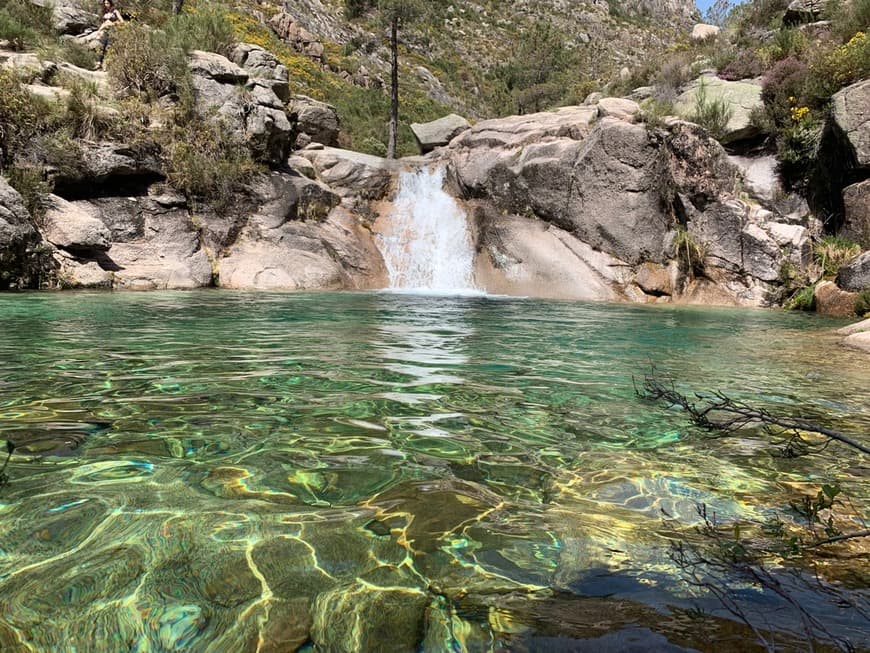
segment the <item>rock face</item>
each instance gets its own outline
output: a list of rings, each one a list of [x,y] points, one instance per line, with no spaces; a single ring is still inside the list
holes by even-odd
[[[865,249],[870,249],[870,179],[847,187],[843,191],[845,215],[844,224],[839,232],[841,236],[858,242]]]
[[[43,230],[46,240],[58,247],[72,252],[93,251],[106,251],[110,248],[109,239],[109,231],[104,223],[91,215],[80,207],[59,197],[52,195],[49,201],[50,205],[44,218],[44,226]]]
[[[495,213],[477,209],[478,247],[490,257],[482,273],[494,270],[501,275],[494,285],[501,293],[508,281],[530,288],[550,286],[552,295],[582,297],[586,292],[600,299],[625,298],[644,302],[686,296],[688,300],[763,304],[779,282],[784,264],[803,268],[811,259],[810,233],[804,226],[781,222],[773,212],[738,198],[738,172],[720,145],[691,123],[673,122],[666,133],[650,133],[647,128],[607,117],[594,124],[594,107],[576,107],[546,114],[481,122],[453,141],[447,150],[457,185],[466,197],[493,207]],[[674,241],[679,226],[708,255],[702,263],[710,277],[705,284],[690,282]],[[551,261],[541,262],[544,250],[550,252]],[[524,215],[534,216],[541,222],[528,222]]]
[[[437,147],[446,145],[455,137],[470,127],[469,122],[464,118],[456,114],[450,114],[437,120],[426,123],[411,123],[411,129],[422,153],[429,153]]]
[[[295,95],[289,101],[290,118],[293,125],[294,140],[294,147],[301,148],[313,142],[329,146],[337,146],[340,129],[340,121],[336,108],[325,103],[303,95]]]
[[[785,24],[790,24],[809,23],[818,20],[828,3],[828,0],[792,0],[787,9],[783,20]]]
[[[319,62],[323,62],[324,48],[323,43],[313,34],[300,24],[294,16],[286,11],[282,11],[271,18],[269,23],[277,35],[291,45],[296,51],[309,57]]]
[[[196,95],[198,111],[208,117],[214,112],[246,143],[254,158],[265,163],[276,165],[286,160],[291,144],[292,127],[284,110],[284,104],[274,91],[272,81],[258,78],[251,78],[248,72],[221,55],[194,50],[190,56],[189,67],[193,75],[192,83]]]
[[[61,34],[79,34],[89,27],[97,27],[99,23],[99,17],[94,13],[83,8],[83,4],[75,0],[30,0],[31,3],[38,6],[50,8],[52,12],[52,28]]]
[[[681,117],[691,119],[696,109],[696,102],[702,87],[705,89],[707,102],[724,101],[731,110],[731,116],[726,126],[721,142],[727,144],[749,139],[759,136],[759,130],[751,124],[750,115],[753,109],[763,107],[760,82],[752,80],[732,81],[723,80],[711,75],[703,75],[689,85],[686,91],[679,96],[674,108]]]
[[[837,285],[844,290],[849,291],[857,292],[870,289],[870,251],[866,251],[856,257],[840,268],[837,277]]]
[[[38,251],[40,236],[31,223],[31,218],[20,195],[4,179],[0,177],[0,290],[7,290],[11,288],[31,288],[39,286],[42,269],[47,267],[45,257]]]
[[[833,96],[833,117],[836,125],[842,132],[852,148],[855,162],[860,168],[870,168],[870,80],[866,80],[844,88]]]
[[[231,56],[233,62],[244,69],[253,78],[264,81],[269,88],[283,101],[287,102],[290,98],[288,82],[289,78],[289,73],[286,67],[275,56],[258,45],[247,43],[240,43],[235,46]]]
[[[345,197],[355,196],[368,200],[379,200],[384,198],[392,182],[396,166],[394,162],[378,157],[336,148],[325,148],[321,146],[311,146],[297,153],[310,161],[316,172],[317,178],[340,196]]]

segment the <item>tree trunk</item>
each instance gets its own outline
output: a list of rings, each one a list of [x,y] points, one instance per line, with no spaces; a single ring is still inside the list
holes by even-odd
[[[398,136],[398,122],[399,100],[398,75],[398,17],[394,15],[391,20],[391,100],[389,126],[389,132],[387,152],[387,158],[392,159],[396,158],[396,152]]]
[[[179,15],[182,10],[184,0],[173,0],[172,11],[173,15]]]

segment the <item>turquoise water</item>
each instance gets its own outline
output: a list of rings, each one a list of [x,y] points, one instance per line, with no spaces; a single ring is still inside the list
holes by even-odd
[[[638,400],[631,384],[654,364],[686,390],[723,390],[783,414],[806,417],[863,438],[870,430],[870,375],[866,356],[841,348],[829,332],[841,323],[808,315],[770,311],[622,306],[476,297],[443,298],[395,294],[257,294],[206,291],[193,293],[0,295],[0,437],[18,444],[0,500],[0,651],[283,651],[316,646],[323,650],[558,650],[557,643],[580,641],[636,641],[654,650],[715,649],[679,606],[715,605],[682,584],[666,553],[674,526],[663,524],[663,511],[691,536],[696,502],[706,502],[725,520],[763,518],[823,482],[839,480],[858,512],[868,512],[866,470],[853,453],[832,447],[823,458],[782,460],[757,432],[732,440],[711,440],[689,426],[682,412]],[[853,635],[857,627],[849,614],[829,614],[830,621]]]

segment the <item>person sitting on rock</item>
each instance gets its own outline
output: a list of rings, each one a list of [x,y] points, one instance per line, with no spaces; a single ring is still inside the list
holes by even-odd
[[[103,21],[97,31],[99,35],[101,50],[99,59],[96,68],[97,70],[101,70],[107,49],[110,43],[110,32],[112,27],[116,25],[125,22],[119,10],[116,8],[113,0],[102,0]]]

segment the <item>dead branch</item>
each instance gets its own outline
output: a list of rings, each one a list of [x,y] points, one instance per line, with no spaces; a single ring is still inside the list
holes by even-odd
[[[645,377],[641,388],[634,382],[636,394],[641,398],[652,401],[665,401],[686,410],[694,424],[705,429],[729,434],[747,426],[760,425],[774,436],[782,437],[783,455],[791,457],[822,451],[833,441],[838,441],[865,454],[870,454],[870,447],[844,434],[809,421],[797,418],[785,418],[774,415],[766,410],[729,397],[720,391],[707,394],[696,394],[693,400],[677,391],[672,381],[664,381],[658,378],[654,367]],[[821,444],[812,443],[803,436],[808,433],[822,436],[827,439]]]

